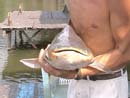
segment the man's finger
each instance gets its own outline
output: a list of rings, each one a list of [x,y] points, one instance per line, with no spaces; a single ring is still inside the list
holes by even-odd
[[[38,61],[41,62],[43,61],[44,51],[44,49],[41,49],[38,57]]]

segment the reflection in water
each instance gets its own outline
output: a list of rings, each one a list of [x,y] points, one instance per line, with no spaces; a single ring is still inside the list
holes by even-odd
[[[41,88],[42,86],[42,84],[34,83],[35,84],[29,83],[22,83],[24,84],[19,84],[18,86],[19,90],[20,88],[21,90],[20,89],[16,96],[16,98],[43,98],[43,94],[42,90],[39,89],[43,89]],[[39,91],[39,94],[35,95],[34,96],[35,92],[38,92]],[[37,91],[33,88],[37,88],[35,87],[39,88],[37,89],[38,91]]]
[[[2,31],[0,33],[0,79],[2,79],[2,74],[4,66],[7,61],[8,54],[7,47],[7,36],[3,36]]]
[[[0,98],[33,98],[43,98],[43,86],[42,82],[41,73],[39,70],[33,70],[23,65],[19,62],[19,59],[26,58],[28,58],[36,56],[38,54],[39,50],[15,50],[8,53],[7,48],[7,36],[3,36],[2,32],[0,32],[0,93],[1,97]],[[15,90],[15,94],[14,92]]]
[[[35,70],[28,67],[19,62],[20,59],[26,58],[30,58],[37,57],[37,56],[39,52],[39,50],[27,49],[21,49],[23,50],[16,49],[18,50],[10,51],[9,53],[7,67],[6,65],[3,71],[3,75],[5,79],[7,75],[8,76],[11,76],[17,78],[21,78],[19,77],[24,78],[24,77],[31,78],[40,77],[39,74],[41,73],[39,72],[40,68],[39,70]],[[29,74],[30,73],[32,74]]]

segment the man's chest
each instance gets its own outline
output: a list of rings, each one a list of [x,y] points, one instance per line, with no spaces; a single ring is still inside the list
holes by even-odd
[[[95,23],[96,25],[96,23],[101,24],[107,21],[108,21],[109,13],[108,7],[106,1],[107,0],[68,0],[68,3],[70,11],[69,10],[72,22],[76,22],[74,23],[77,24],[83,28],[86,26],[89,27],[94,24],[95,26],[96,27]]]
[[[106,0],[80,0],[82,1],[78,0],[68,0],[69,7],[70,11],[70,15],[72,23],[77,33],[87,33],[87,35],[93,36],[94,34],[94,37],[96,32],[101,32],[100,36],[101,34],[102,36],[102,31],[105,34],[104,32],[109,32],[110,28],[109,21],[109,8],[107,4]]]
[[[109,12],[109,10],[106,0],[69,0],[68,2],[70,10],[71,17],[74,18],[85,20],[90,21],[98,19],[102,19],[103,17],[103,19],[107,17]]]
[[[95,51],[105,51],[110,50],[106,47],[106,43],[107,43],[109,48],[113,47],[113,43],[112,38],[113,40],[111,29],[110,31],[109,8],[107,4],[106,0],[69,0],[70,15],[72,23],[74,27],[74,28],[79,35],[85,42],[89,47]],[[96,49],[99,47],[100,45],[100,49]],[[108,41],[105,41],[106,40]]]

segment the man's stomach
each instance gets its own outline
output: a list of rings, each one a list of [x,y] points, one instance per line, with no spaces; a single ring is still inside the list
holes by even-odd
[[[98,55],[100,55],[110,51],[115,48],[115,42],[112,37],[109,33],[106,34],[102,33],[101,35],[101,31],[98,35],[98,33],[93,35],[93,36],[90,37],[85,34],[80,37],[84,40],[84,41],[87,47],[91,49],[91,50],[95,56]]]

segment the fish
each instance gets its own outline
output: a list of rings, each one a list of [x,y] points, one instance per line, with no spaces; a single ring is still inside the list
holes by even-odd
[[[28,58],[26,59],[21,59],[20,62],[29,67],[35,69],[40,69],[41,67],[38,62],[38,58]]]
[[[52,66],[57,69],[66,70],[73,70],[81,68],[86,66],[92,63],[93,55],[92,51],[88,48],[81,38],[76,34],[74,30],[70,25],[66,25],[62,31],[56,35],[52,42],[47,47],[45,50],[43,59],[50,64]],[[39,66],[37,62],[37,58],[33,59],[25,59],[21,60],[21,62],[30,67],[32,66],[32,68],[36,67],[37,68],[36,66]],[[30,65],[29,63],[30,61]]]
[[[74,30],[71,26],[67,25],[54,39],[50,45],[49,45],[45,51],[45,57],[44,57],[47,62],[55,68],[65,70],[73,70],[78,69],[82,67],[86,67],[88,65],[92,63],[92,61],[93,57],[94,57],[92,52],[86,45],[80,37],[76,34]]]

